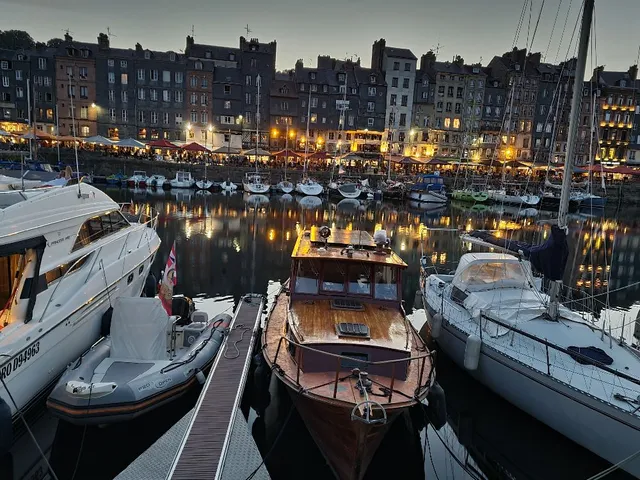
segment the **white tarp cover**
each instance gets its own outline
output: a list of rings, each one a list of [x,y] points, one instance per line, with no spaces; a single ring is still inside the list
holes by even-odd
[[[145,360],[162,360],[167,359],[167,332],[170,320],[159,298],[125,297],[119,297],[115,299],[111,325],[111,348],[110,357],[115,358]]]

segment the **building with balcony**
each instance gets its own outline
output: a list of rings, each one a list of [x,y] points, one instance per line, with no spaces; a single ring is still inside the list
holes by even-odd
[[[61,45],[55,51],[56,87],[56,105],[58,113],[59,133],[63,135],[74,135],[80,137],[89,137],[97,134],[96,71],[96,61],[97,45],[76,41],[67,33]]]
[[[490,165],[496,165],[499,159],[502,127],[505,114],[505,106],[507,95],[507,90],[500,80],[491,77],[487,77],[485,86],[481,120],[480,121],[480,132],[478,142],[478,148],[479,159],[483,162]],[[488,72],[487,68],[484,72]]]

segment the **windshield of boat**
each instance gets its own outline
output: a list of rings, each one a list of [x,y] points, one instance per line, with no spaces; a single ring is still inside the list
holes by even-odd
[[[527,279],[522,267],[519,262],[484,262],[471,264],[458,274],[454,280],[454,284],[460,288],[467,290],[487,290],[497,288],[522,287],[527,284]]]
[[[12,301],[17,294],[17,290],[24,264],[24,255],[20,254],[16,254],[0,257],[0,330],[10,322],[11,317],[10,313]]]

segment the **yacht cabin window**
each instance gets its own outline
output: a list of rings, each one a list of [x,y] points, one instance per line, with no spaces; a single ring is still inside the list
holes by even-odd
[[[102,215],[91,218],[84,223],[80,229],[74,245],[72,251],[82,248],[98,240],[103,237],[118,231],[130,225],[119,211],[113,211]]]
[[[349,266],[348,273],[348,293],[360,295],[371,295],[371,269],[370,265],[362,264],[353,264]]]
[[[460,276],[460,281],[469,286],[487,286],[494,283],[507,281],[508,282],[526,283],[527,280],[520,264],[515,262],[492,262],[488,263],[479,263],[468,267]]]
[[[378,265],[375,268],[375,286],[374,288],[375,298],[381,300],[398,300],[398,288],[397,284],[398,280],[398,269],[393,267]]]
[[[297,267],[295,285],[295,292],[303,294],[311,294],[315,295],[318,294],[319,280],[319,274],[318,263],[310,259],[305,260],[301,260],[297,262]]]
[[[332,261],[324,262],[321,287],[324,292],[344,292],[345,288],[345,279],[347,270],[346,265],[340,262]]]

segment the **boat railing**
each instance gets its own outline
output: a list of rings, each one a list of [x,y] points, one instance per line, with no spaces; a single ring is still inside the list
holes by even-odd
[[[606,372],[640,387],[640,379],[634,377],[609,366],[577,351],[571,351],[563,347],[531,334],[485,314],[481,313],[480,317],[498,325],[513,332],[523,336],[531,340],[544,347],[546,355],[547,376],[551,376],[551,367],[557,368],[560,366],[555,364],[550,360],[549,349],[568,355],[577,360],[582,360],[585,364],[595,366]],[[484,343],[482,324],[479,330],[481,339]],[[610,337],[611,342],[617,342],[617,341]]]
[[[428,350],[415,356],[390,360],[374,361],[363,360],[355,357],[328,352],[296,342],[282,335],[279,340],[273,362],[274,368],[277,368],[280,374],[286,377],[298,388],[307,392],[333,384],[332,398],[336,399],[340,382],[353,376],[357,378],[357,374],[355,368],[346,375],[339,375],[346,372],[341,361],[345,360],[356,365],[358,370],[375,366],[384,366],[391,365],[391,374],[386,385],[380,381],[379,375],[375,380],[371,378],[374,383],[388,393],[387,403],[391,403],[394,393],[403,396],[408,400],[418,400],[434,381],[434,368],[430,367],[425,379],[425,371],[427,367],[427,360],[432,367],[435,361],[435,351]],[[312,386],[300,384],[300,374],[302,370],[302,361],[305,351],[310,351],[328,358],[335,359],[335,370],[331,370],[334,374],[333,380]],[[417,384],[413,397],[394,389],[396,378],[397,365],[409,366],[413,365],[420,370]],[[283,342],[288,346],[292,345],[299,349],[298,359],[294,358],[296,366],[296,378],[292,377],[279,367],[277,362]]]

